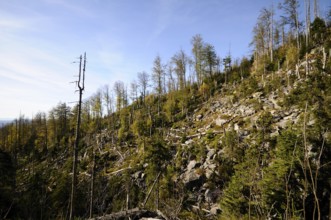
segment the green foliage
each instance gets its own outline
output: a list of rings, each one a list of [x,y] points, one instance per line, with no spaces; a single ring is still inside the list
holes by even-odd
[[[128,136],[129,128],[129,112],[127,108],[123,108],[120,112],[120,128],[118,133],[118,137],[120,141],[126,140],[127,136]]]
[[[141,111],[138,111],[135,116],[136,120],[133,123],[132,128],[134,135],[138,136],[136,137],[147,136],[148,132],[148,128],[146,119]]]
[[[53,217],[57,218],[65,216],[69,202],[70,188],[71,179],[68,173],[57,173],[57,178],[54,182],[54,187],[50,196],[50,201],[52,205],[52,209],[55,211],[50,213],[55,216]]]
[[[328,83],[330,83],[330,78],[328,77],[324,77],[319,73],[311,73],[307,78],[307,80],[299,83],[296,86],[285,98],[284,102],[285,106],[289,106],[298,105],[302,108],[304,108],[306,101],[309,105],[313,105],[315,103],[320,103],[326,95],[323,95],[324,91],[328,91]]]
[[[282,218],[281,213],[286,213],[289,217],[298,209],[300,209],[299,205],[296,207],[292,205],[293,201],[300,201],[300,194],[299,190],[300,184],[296,179],[296,177],[300,171],[299,160],[298,155],[299,151],[297,134],[291,130],[287,130],[282,132],[279,137],[278,135],[274,158],[270,166],[265,168],[265,175],[260,184],[263,195],[265,209],[271,210],[272,214]]]
[[[0,148],[0,177],[1,175],[0,182],[0,216],[4,216],[11,208],[12,203],[13,205],[14,200],[15,178],[15,169],[11,156],[7,153],[3,151]],[[10,213],[9,218],[14,214]]]
[[[208,130],[206,133],[206,137],[208,141],[209,139],[209,141],[214,139],[214,134],[212,130]]]
[[[178,102],[174,96],[170,95],[169,96],[169,97],[166,102],[163,108],[164,108],[168,121],[173,122],[174,120],[174,116],[179,110],[178,106]]]
[[[210,89],[211,89],[209,85],[206,83],[204,81],[200,88],[200,92],[202,96],[203,96],[205,101],[207,101],[210,95]]]
[[[224,156],[230,160],[232,160],[236,162],[238,162],[242,161],[244,150],[240,144],[238,134],[233,130],[226,132],[223,138],[222,139],[222,144],[224,152]]]
[[[199,216],[191,211],[185,211],[187,210],[183,211],[184,212],[180,213],[179,218],[182,219],[192,220],[199,219]]]
[[[284,78],[278,75],[275,76],[271,78],[273,79],[267,81],[263,89],[264,89],[264,90],[266,94],[270,94],[273,90],[274,92],[276,91],[280,88],[285,85],[285,81],[286,82]]]
[[[257,78],[253,77],[251,77],[243,81],[240,85],[238,89],[239,91],[238,96],[242,98],[250,95],[259,90],[258,82]]]
[[[324,94],[326,95],[322,96],[318,103],[318,107],[314,113],[317,120],[317,125],[321,126],[322,129],[320,130],[326,129],[331,127],[331,107],[330,109],[331,103],[331,96]]]
[[[155,208],[154,201],[160,199],[159,207],[171,219],[205,219],[201,211],[192,212],[192,205],[197,205],[197,195],[204,193],[207,188],[220,190],[221,219],[288,219],[303,218],[303,211],[307,212],[306,220],[312,218],[314,206],[314,186],[321,205],[322,215],[327,216],[330,192],[329,179],[331,172],[330,159],[331,95],[330,58],[331,38],[330,29],[321,18],[316,18],[311,27],[311,41],[309,45],[303,44],[304,34],[297,40],[292,33],[284,33],[284,41],[281,46],[281,27],[275,27],[278,36],[273,49],[273,61],[271,61],[268,26],[255,33],[254,43],[257,49],[251,59],[234,60],[230,55],[223,58],[224,72],[220,72],[220,60],[213,45],[204,42],[199,34],[192,38],[192,61],[182,50],[175,55],[170,66],[175,65],[175,69],[166,69],[158,56],[155,60],[153,70],[154,92],[148,95],[149,77],[144,73],[139,83],[141,95],[139,99],[137,84],[131,94],[132,106],[128,102],[128,93],[123,82],[116,82],[114,103],[102,93],[98,92],[84,102],[82,113],[82,139],[79,146],[78,182],[76,212],[78,218],[87,218],[93,160],[95,164],[95,195],[92,202],[94,216],[126,209],[127,194],[130,198],[129,207],[135,207],[141,204],[159,172],[161,174],[147,207]],[[21,116],[12,123],[0,128],[0,219],[9,211],[7,218],[18,219],[67,219],[71,183],[72,149],[75,133],[77,106],[70,108],[64,103],[60,103],[47,114],[39,113],[31,120]],[[182,178],[187,170],[188,161],[194,159],[204,164],[194,171],[203,176],[206,169],[215,166],[215,171],[205,180],[204,188],[186,191]],[[203,127],[219,116],[212,108],[213,100],[232,100],[221,104],[221,116],[234,120],[240,128],[236,130],[226,125],[222,131],[219,127]],[[301,117],[288,131],[276,126],[276,121],[285,119],[286,112],[295,109]],[[279,97],[277,101],[283,99],[282,110],[263,105],[271,94]],[[241,118],[237,105],[246,105],[255,110],[249,117]],[[306,53],[309,53],[311,72],[303,78],[303,61]],[[304,143],[303,139],[303,111],[307,102],[308,108]],[[192,66],[195,76],[185,76],[187,63]],[[288,71],[293,71],[298,64],[301,76],[298,80],[297,74],[285,75]],[[199,128],[208,129],[205,135],[194,138]],[[203,121],[196,122],[193,115],[203,112]],[[207,160],[209,148],[215,149],[215,154]],[[304,159],[304,144],[309,147],[309,154]],[[200,208],[211,208],[202,198]],[[95,162],[91,155],[91,148],[95,149]],[[255,92],[261,92],[264,97],[255,97]],[[184,142],[192,138],[193,142],[189,145]],[[309,164],[311,169],[304,168],[303,163]],[[142,175],[138,178],[134,177],[136,172]],[[300,52],[296,42],[301,42]],[[178,77],[172,77],[173,70]],[[108,115],[104,117],[105,110]]]
[[[224,189],[229,183],[234,172],[234,167],[235,163],[231,160],[223,157],[222,156],[217,158],[218,163],[219,163],[217,167],[217,171],[219,175],[219,177],[214,179],[214,185],[215,183],[217,187],[218,186],[222,189]]]
[[[286,54],[286,68],[294,69],[295,66],[298,62],[299,56],[299,52],[296,46],[291,44],[288,48]]]
[[[310,31],[312,32],[310,32],[312,40],[312,42],[314,46],[318,46],[322,45],[327,37],[327,29],[325,23],[325,21],[319,17],[316,17],[312,24],[311,23]]]
[[[165,162],[171,158],[170,151],[166,148],[165,144],[160,137],[156,136],[155,135],[152,139],[148,141],[146,147],[144,156],[144,160],[148,163],[149,163],[148,169],[148,173],[152,174],[151,177],[152,178],[160,171],[164,169],[165,167],[163,166]]]
[[[270,132],[271,126],[273,120],[273,116],[272,115],[269,111],[266,111],[262,113],[258,119],[256,123],[257,123],[257,124],[263,132],[265,134]]]
[[[242,218],[245,214],[249,212],[252,196],[252,192],[254,184],[254,176],[256,175],[255,170],[256,166],[256,162],[251,160],[239,164],[235,166],[235,172],[230,181],[228,185],[224,190],[223,196],[221,199],[221,208],[223,211],[222,215],[227,216],[231,216],[235,215],[236,218]]]

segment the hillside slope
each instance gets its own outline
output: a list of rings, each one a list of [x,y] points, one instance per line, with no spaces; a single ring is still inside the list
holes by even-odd
[[[330,216],[331,134],[331,71],[330,38],[326,38],[325,42],[298,51],[293,40],[275,50],[275,61],[264,63],[260,60],[270,60],[268,56],[242,60],[240,64],[235,64],[221,72],[205,72],[206,77],[200,82],[188,82],[180,88],[165,92],[154,93],[138,97],[130,104],[122,97],[117,97],[117,111],[103,115],[100,95],[84,101],[82,114],[81,139],[79,144],[78,175],[75,214],[81,218],[98,217],[138,207],[150,216],[172,219],[317,219]],[[68,219],[72,173],[72,148],[74,140],[77,107],[71,109],[64,103],[59,103],[48,115],[41,113],[31,120],[21,117],[0,129],[0,169],[1,173],[0,188],[0,216],[4,218],[21,219]]]

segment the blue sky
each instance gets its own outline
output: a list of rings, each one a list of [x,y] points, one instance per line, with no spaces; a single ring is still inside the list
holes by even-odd
[[[150,74],[154,58],[159,55],[165,64],[178,50],[182,49],[189,55],[191,50],[190,39],[197,34],[201,34],[205,42],[213,44],[218,54],[223,58],[231,49],[231,55],[236,58],[251,54],[249,44],[252,38],[252,30],[261,9],[271,5],[272,1],[262,0],[110,0],[33,0],[26,1],[19,0],[1,0],[0,5],[0,119],[17,118],[20,113],[30,118],[35,114],[41,111],[46,113],[60,102],[68,103],[77,100],[78,96],[71,81],[74,81],[78,71],[77,60],[78,56],[86,51],[87,55],[86,84],[85,99],[107,83],[111,88],[116,80],[121,80],[128,84],[136,78],[137,72],[146,71]],[[331,4],[324,0],[320,0],[321,11]],[[273,4],[277,5],[279,1],[275,0]]]

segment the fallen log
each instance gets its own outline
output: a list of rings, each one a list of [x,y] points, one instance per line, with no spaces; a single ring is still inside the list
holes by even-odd
[[[112,220],[126,217],[139,216],[143,215],[149,212],[148,210],[138,208],[135,208],[127,210],[116,212],[117,213],[108,214],[106,215],[93,218],[90,218],[90,220]]]

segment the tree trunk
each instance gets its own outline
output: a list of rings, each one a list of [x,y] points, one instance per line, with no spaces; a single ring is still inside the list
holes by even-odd
[[[273,6],[272,4],[271,13],[271,25],[270,30],[271,28],[270,33],[270,54],[271,62],[273,62],[273,42],[274,34],[273,29],[274,23],[273,25],[274,21],[273,17],[274,15],[274,11]]]
[[[299,26],[299,22],[298,13],[296,13],[295,17],[296,15],[296,33],[297,45],[297,49],[300,50],[300,37]]]
[[[319,18],[319,13],[318,10],[319,12],[318,8],[318,4],[317,0],[314,0],[314,21],[318,16]]]
[[[302,219],[306,219],[306,212],[305,207],[307,195],[308,189],[308,179],[307,175],[308,163],[309,163],[308,159],[308,148],[306,136],[306,116],[307,112],[308,102],[306,102],[305,110],[304,115],[303,135],[304,143],[304,160],[302,166],[303,171],[304,175],[304,190],[302,200],[303,210],[303,214],[304,218]]]
[[[91,181],[90,198],[90,210],[89,217],[92,218],[93,214],[93,208],[94,192],[94,186],[95,170],[95,153],[93,145],[92,148],[92,155],[93,159],[92,166],[91,177]]]
[[[83,76],[81,78],[82,57],[81,55],[80,57],[79,72],[79,79],[77,83],[77,85],[79,89],[79,98],[78,107],[77,118],[75,135],[75,139],[73,151],[73,164],[72,183],[71,188],[70,207],[70,211],[69,220],[73,219],[75,215],[74,211],[75,205],[76,188],[77,182],[77,172],[78,152],[78,148],[80,136],[81,113],[82,97],[82,96],[84,89],[85,74],[86,58],[86,52],[84,56]]]
[[[331,194],[330,192],[329,201],[329,220],[331,220]],[[331,188],[331,178],[329,178],[329,183]]]
[[[327,58],[327,53],[325,52],[325,48],[324,46],[322,51],[323,53],[322,65],[323,71],[325,71]]]
[[[159,177],[161,173],[162,172],[159,172],[156,178],[153,183],[153,184],[146,197],[142,205],[142,208],[144,208],[146,204],[147,203],[152,191],[153,191],[154,188],[156,183],[157,182]]]

